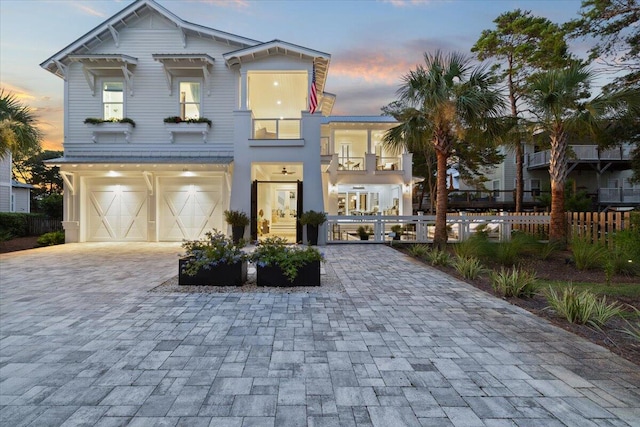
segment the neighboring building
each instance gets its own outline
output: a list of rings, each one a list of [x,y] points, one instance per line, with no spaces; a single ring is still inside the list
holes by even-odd
[[[12,212],[12,162],[11,152],[6,152],[3,158],[0,158],[0,212]]]
[[[21,183],[12,179],[12,157],[10,151],[0,161],[0,212],[11,212],[30,213],[31,191],[34,187],[29,184]]]
[[[624,209],[640,206],[640,184],[631,184],[631,147],[627,145],[607,150],[600,150],[597,145],[570,144],[567,179],[573,181],[576,191],[585,191],[593,202],[593,209],[601,211],[614,209]],[[524,183],[524,196],[523,200],[525,209],[531,209],[539,206],[539,194],[550,190],[549,168],[550,150],[539,150],[536,146],[528,144],[524,146],[525,155],[523,173]],[[492,206],[512,210],[514,206],[516,166],[513,150],[502,150],[506,160],[485,175],[487,192],[478,193],[485,197],[490,196]],[[463,183],[461,189],[470,191],[474,189]]]
[[[331,55],[279,40],[265,43],[187,22],[151,0],[138,0],[42,63],[42,67],[64,79],[65,119],[64,157],[47,162],[59,166],[65,184],[63,224],[68,242],[97,241],[176,241],[197,238],[212,228],[227,230],[222,213],[228,208],[248,212],[252,218],[251,237],[278,235],[300,242],[303,232],[296,219],[305,210],[350,214],[374,212],[411,214],[411,154],[392,155],[379,148],[380,133],[394,124],[387,118],[329,118],[336,97],[324,91]],[[309,114],[312,75],[317,89],[317,112]],[[110,120],[130,119],[134,122],[84,123],[87,118]],[[212,121],[196,123],[175,123],[177,117]],[[355,197],[355,205],[346,201]]]

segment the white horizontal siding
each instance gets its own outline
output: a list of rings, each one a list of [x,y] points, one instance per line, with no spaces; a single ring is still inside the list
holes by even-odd
[[[129,27],[119,31],[119,48],[110,39],[92,53],[123,54],[137,58],[138,62],[133,77],[134,96],[125,95],[125,115],[136,122],[129,145],[147,152],[174,151],[167,131],[164,127],[163,119],[168,116],[176,115],[178,110],[178,96],[175,89],[170,96],[162,64],[152,58],[152,54],[181,54],[188,53],[207,54],[215,59],[211,72],[210,95],[206,94],[208,88],[203,88],[202,116],[211,119],[213,124],[205,144],[201,134],[193,134],[193,143],[181,142],[178,150],[196,155],[200,151],[219,151],[228,153],[233,151],[233,110],[237,108],[237,89],[238,73],[227,68],[221,56],[232,48],[224,44],[195,37],[188,37],[186,49],[183,45],[181,32],[176,29],[155,29],[163,26],[161,21],[144,20],[138,23],[135,28]],[[81,64],[75,63],[69,67],[68,82],[68,117],[64,151],[67,156],[77,155],[76,147],[85,151],[92,140],[92,131],[83,123],[86,117],[102,117],[100,85],[96,84],[96,95],[92,95],[83,73]],[[95,151],[104,151],[107,138],[98,138]],[[122,144],[113,144],[113,155],[122,151]]]

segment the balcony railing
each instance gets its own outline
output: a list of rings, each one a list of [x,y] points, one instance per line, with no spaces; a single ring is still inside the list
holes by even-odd
[[[393,157],[380,157],[376,156],[376,169],[380,171],[402,170],[401,163],[401,158],[397,156]]]
[[[630,149],[627,147],[620,147],[604,150],[599,150],[597,145],[571,145],[568,154],[569,162],[574,161],[594,161],[603,160],[607,161],[626,160],[630,160]],[[550,150],[527,154],[527,167],[536,167],[548,165],[550,158]]]
[[[360,170],[365,170],[365,164],[364,157],[353,157],[338,157],[338,170],[341,171],[351,170],[353,171]]]
[[[599,203],[611,203],[634,204],[640,204],[640,189],[618,188],[601,188],[599,191]]]
[[[253,139],[300,139],[300,119],[278,119],[262,118],[253,120]]]

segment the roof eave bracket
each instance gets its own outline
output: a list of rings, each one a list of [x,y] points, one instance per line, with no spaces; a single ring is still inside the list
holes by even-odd
[[[108,25],[108,28],[114,41],[116,47],[119,47],[119,34],[117,30],[111,25]]]

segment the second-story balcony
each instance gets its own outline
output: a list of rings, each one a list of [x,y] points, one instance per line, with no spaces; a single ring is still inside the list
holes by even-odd
[[[623,146],[610,149],[602,150],[596,145],[570,145],[567,153],[568,163],[571,164],[586,163],[584,164],[603,162],[624,163],[629,162],[631,157],[630,152],[630,146]],[[545,150],[539,152],[526,154],[526,165],[528,169],[537,169],[549,167],[550,158],[551,154],[550,150]]]
[[[277,118],[262,118],[253,120],[253,131],[252,135],[253,139],[300,139],[300,124],[301,120],[292,118],[279,119]]]

